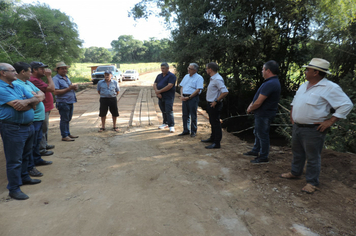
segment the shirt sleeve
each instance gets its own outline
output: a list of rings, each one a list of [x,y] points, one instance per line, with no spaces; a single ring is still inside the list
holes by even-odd
[[[31,82],[39,89],[43,92],[45,93],[46,91],[47,86],[48,88],[48,84],[47,84],[41,80],[39,79],[30,79],[30,83]]]
[[[199,76],[198,80],[197,81],[197,89],[203,89],[204,87],[204,80],[202,76]]]
[[[59,79],[55,77],[53,77],[53,80],[55,87],[56,90],[60,89],[61,86],[60,85]]]
[[[349,114],[353,107],[352,101],[350,99],[343,91],[340,86],[336,86],[330,90],[330,91],[322,97],[327,100],[331,106],[335,109],[335,113],[331,114],[334,116],[338,118],[345,119],[348,114]]]
[[[168,83],[170,83],[174,85],[175,85],[176,79],[176,77],[172,72],[171,75],[169,78]]]
[[[224,83],[223,80],[219,80],[221,79],[217,80],[217,82],[218,88],[221,93],[224,93],[229,92]]]
[[[116,88],[115,89],[116,92],[119,92],[120,90],[119,84],[115,81]]]
[[[25,88],[26,87],[20,86],[22,90],[22,91],[27,99],[32,98],[34,95]]]

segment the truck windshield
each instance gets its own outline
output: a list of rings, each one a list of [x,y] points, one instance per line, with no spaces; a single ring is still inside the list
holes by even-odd
[[[97,70],[99,72],[109,70],[110,71],[114,71],[114,68],[112,67],[98,67]]]

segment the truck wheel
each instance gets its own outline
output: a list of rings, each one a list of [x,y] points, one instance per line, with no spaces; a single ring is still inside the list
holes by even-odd
[[[93,85],[97,84],[99,82],[97,81],[93,81]]]

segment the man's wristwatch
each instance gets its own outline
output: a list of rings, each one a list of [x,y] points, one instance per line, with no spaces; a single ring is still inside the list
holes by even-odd
[[[190,100],[191,98],[189,95],[188,99]]]
[[[218,102],[217,98],[216,100],[215,98],[214,102]]]

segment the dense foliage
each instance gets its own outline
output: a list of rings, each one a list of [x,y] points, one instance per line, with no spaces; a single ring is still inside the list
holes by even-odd
[[[204,67],[210,61],[217,61],[220,66],[220,72],[226,80],[230,93],[226,100],[224,116],[232,116],[244,113],[256,90],[262,82],[261,69],[265,61],[273,59],[279,63],[281,71],[279,76],[282,86],[282,99],[290,101],[296,90],[304,80],[302,65],[307,63],[314,57],[321,57],[331,62],[333,75],[328,78],[339,83],[354,102],[356,102],[355,89],[356,42],[355,27],[356,5],[355,1],[338,0],[238,0],[198,0],[194,1],[180,0],[171,1],[163,0],[143,0],[132,8],[131,15],[135,18],[147,17],[154,12],[151,8],[154,4],[162,10],[158,13],[173,27],[171,49],[174,53],[173,61],[177,61],[177,69],[179,80],[187,73],[186,69],[189,62],[197,62],[201,67],[200,73],[208,80]],[[355,125],[355,109],[346,121],[338,122],[328,139],[327,145],[333,146],[340,150],[355,151]],[[290,134],[287,129],[282,129],[285,133]]]
[[[168,48],[169,44],[169,40],[167,39],[158,40],[154,38],[150,38],[149,40],[142,41],[134,39],[132,35],[122,35],[116,40],[112,40],[111,45],[114,53],[113,62],[150,62],[169,61],[171,57]]]
[[[111,62],[112,60],[112,56],[110,51],[109,53],[109,50],[103,47],[90,47],[84,49],[84,57],[80,61],[85,63],[85,62],[104,63]]]
[[[24,61],[29,62],[33,60],[41,61],[47,64],[53,65],[59,61],[64,61],[69,64],[78,59],[81,54],[81,48],[82,42],[79,38],[76,24],[72,22],[69,16],[44,4],[30,5],[25,4],[17,5],[9,0],[6,4],[1,0],[0,9],[1,16],[0,19],[0,61],[3,62],[13,63],[19,61]]]

